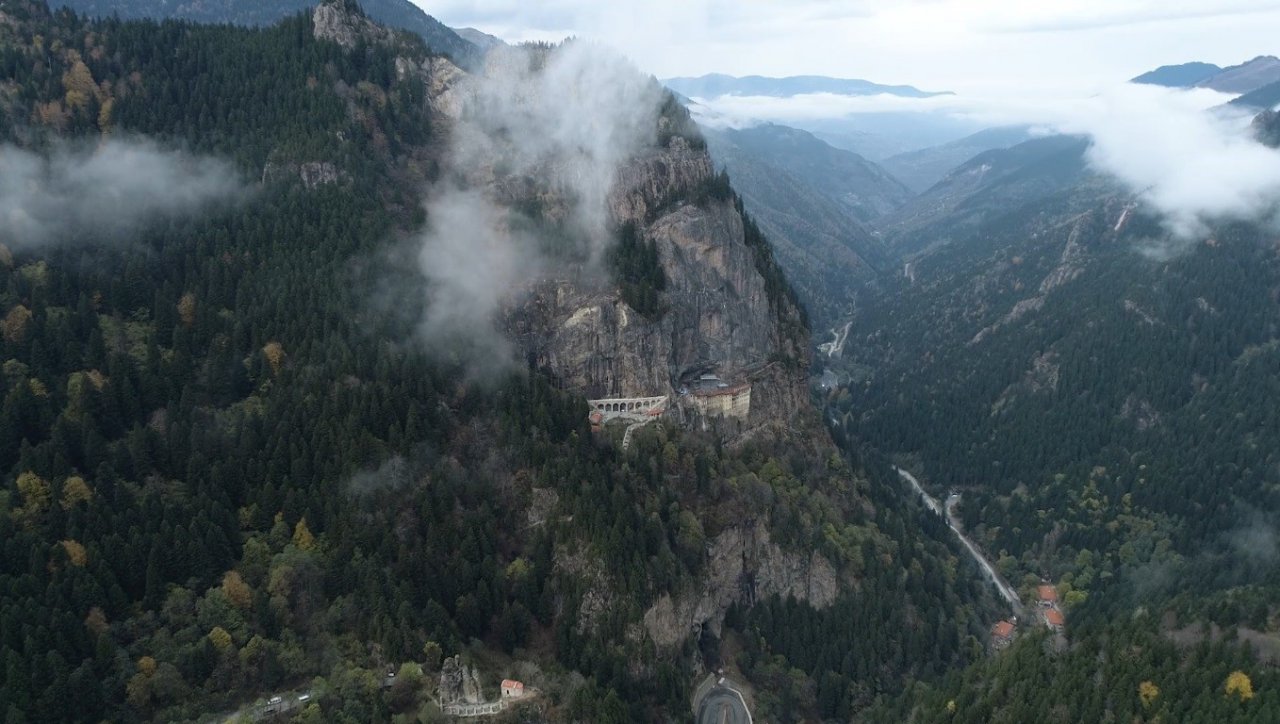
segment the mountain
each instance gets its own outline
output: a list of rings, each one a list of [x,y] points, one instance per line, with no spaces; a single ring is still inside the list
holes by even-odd
[[[1228,105],[1242,107],[1257,110],[1270,110],[1280,106],[1280,81],[1276,81],[1240,96],[1230,101]]]
[[[947,113],[922,110],[859,113],[837,118],[791,120],[791,124],[808,131],[834,146],[855,152],[877,163],[899,155],[950,143],[984,130],[985,126],[979,122]]]
[[[1254,120],[1252,126],[1256,137],[1267,146],[1274,148],[1280,147],[1280,112],[1273,110],[1261,112]]]
[[[1273,602],[1280,587],[1274,535],[1280,521],[1273,466],[1280,428],[1273,423],[1280,390],[1273,373],[1280,361],[1280,253],[1271,223],[1222,219],[1187,237],[1172,236],[1159,214],[1117,183],[1078,168],[1081,141],[1058,137],[983,155],[963,172],[997,172],[1001,157],[1018,153],[1024,162],[1001,185],[1030,184],[1024,191],[1003,190],[996,204],[983,183],[970,181],[963,202],[903,207],[926,216],[919,236],[906,236],[916,254],[906,272],[859,299],[839,367],[857,380],[830,393],[829,416],[838,417],[847,435],[915,472],[936,495],[955,495],[954,524],[973,538],[1030,605],[1046,586],[1066,615],[1065,633],[1033,625],[1010,647],[944,683],[887,700],[867,713],[867,721],[1032,721],[1045,711],[1065,721],[1148,720],[1263,721],[1277,716],[1276,703],[1236,696],[1237,682],[1270,687],[1280,684],[1280,631]],[[1265,139],[1278,124],[1266,113],[1254,125]],[[1081,677],[1100,693],[1083,696],[1073,682]],[[943,233],[949,244],[928,244]],[[954,175],[939,187],[961,183]]]
[[[668,78],[662,81],[668,88],[687,97],[712,98],[727,95],[750,96],[763,96],[785,98],[798,95],[822,93],[858,96],[884,94],[912,98],[924,98],[941,95],[949,95],[949,92],[926,92],[909,85],[883,85],[864,80],[835,78],[820,76],[794,76],[779,78],[756,76],[737,77],[721,74],[710,74],[701,76]]]
[[[1030,140],[1006,149],[995,149],[982,153],[956,168],[934,186],[873,223],[889,248],[900,255],[909,256],[929,248],[966,238],[991,214],[1010,213],[1030,204],[1036,204],[1064,189],[1074,188],[1090,176],[1084,156],[1089,144],[1088,139],[1074,136],[1052,136]]]
[[[855,154],[828,146],[808,133],[783,126],[763,125],[745,129],[703,129],[714,161],[727,169],[747,208],[773,243],[786,275],[797,286],[802,302],[816,319],[831,322],[850,306],[858,281],[872,279],[891,264],[882,244],[871,233],[865,222],[900,206],[910,193],[883,170]]]
[[[881,167],[854,153],[833,147],[805,131],[775,124],[763,124],[747,128],[713,131],[708,135],[755,157],[768,165],[788,172],[807,181],[812,188],[840,204],[853,216],[864,223],[884,215],[901,206],[911,195],[910,191]],[[713,158],[715,154],[715,145],[713,141]]]
[[[1260,56],[1245,63],[1225,68],[1221,71],[1197,83],[1195,87],[1203,87],[1227,93],[1249,93],[1272,83],[1280,82],[1280,58],[1273,56]]]
[[[1130,82],[1136,83],[1158,85],[1169,87],[1190,87],[1221,72],[1222,68],[1216,65],[1202,62],[1192,62],[1183,64],[1162,66],[1133,78]]]
[[[1280,58],[1273,56],[1260,56],[1241,64],[1224,68],[1204,63],[1190,63],[1173,66],[1165,66],[1136,77],[1131,82],[1186,88],[1196,87],[1207,88],[1225,93],[1247,94],[1274,83],[1280,82]]]
[[[227,23],[250,26],[269,25],[317,5],[320,0],[273,0],[267,3],[256,0],[204,0],[184,3],[167,0],[51,0],[52,7],[67,7],[83,15],[98,17],[177,19],[203,23]],[[470,67],[479,61],[478,46],[464,39],[409,0],[364,0],[361,7],[371,18],[388,26],[416,34],[434,51],[449,56],[464,67]]]
[[[809,325],[771,248],[685,111],[651,79],[587,43],[501,48],[474,74],[336,0],[265,27],[52,16],[41,3],[4,3],[0,22],[0,212],[6,220],[0,255],[0,661],[0,702],[6,721],[120,722],[287,718],[309,721],[437,720],[491,701],[513,721],[686,721],[699,686],[715,670],[746,691],[759,721],[854,719],[878,698],[975,661],[998,608],[978,570],[944,524],[912,503],[886,460],[835,447],[809,397]],[[524,681],[528,698],[502,702],[499,681]]]
[[[495,48],[506,45],[505,41],[501,39],[473,28],[454,28],[453,30],[459,37],[477,47],[483,52],[487,52]]]
[[[1011,147],[1031,139],[1030,129],[1023,125],[985,129],[969,136],[941,145],[900,154],[885,159],[879,163],[910,189],[918,193],[926,190],[943,179],[947,173],[981,153],[991,150]]]

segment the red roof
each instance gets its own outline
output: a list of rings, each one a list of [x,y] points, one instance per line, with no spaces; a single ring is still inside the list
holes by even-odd
[[[1011,622],[1007,621],[1001,621],[992,626],[992,635],[998,638],[1007,638],[1012,635],[1015,628]]]
[[[1056,588],[1051,585],[1040,585],[1038,588],[1038,593],[1040,600],[1045,601],[1056,602],[1058,598]]]
[[[1044,614],[1046,622],[1052,626],[1063,626],[1065,622],[1064,618],[1061,612],[1055,609],[1047,609]]]
[[[506,679],[502,681],[501,686],[502,689],[524,689],[524,683],[514,680]]]

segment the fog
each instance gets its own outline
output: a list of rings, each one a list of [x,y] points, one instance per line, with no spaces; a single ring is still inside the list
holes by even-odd
[[[96,143],[60,143],[44,154],[6,145],[0,148],[0,241],[18,249],[47,245],[120,241],[150,220],[200,212],[216,202],[233,199],[242,193],[243,184],[229,164],[218,160],[165,149],[146,139],[111,139]]]
[[[470,78],[461,90],[462,117],[454,128],[443,181],[426,201],[428,223],[420,239],[420,268],[426,279],[427,311],[420,329],[430,346],[463,355],[467,363],[482,372],[510,363],[510,343],[494,324],[505,302],[548,274],[563,275],[571,265],[581,273],[600,272],[612,237],[608,197],[619,163],[654,143],[663,90],[655,81],[612,52],[590,43],[570,41],[552,51],[544,47],[501,48],[490,54],[484,73]],[[566,263],[565,249],[553,250],[530,229],[549,226],[558,230],[558,242],[575,244],[571,264]]]
[[[1181,240],[1203,235],[1211,221],[1226,219],[1274,221],[1280,196],[1280,151],[1259,144],[1249,132],[1251,113],[1224,105],[1232,96],[1202,89],[1188,91],[1118,82],[1085,97],[1056,94],[1051,89],[1033,89],[1014,95],[980,97],[945,96],[917,99],[886,95],[866,96],[810,95],[782,98],[738,96],[696,100],[698,121],[715,126],[740,127],[763,121],[786,123],[803,127],[816,121],[909,111],[937,117],[958,117],[978,121],[988,126],[1030,124],[1049,132],[1089,135],[1093,142],[1087,158],[1096,171],[1116,177],[1165,218],[1170,233]]]

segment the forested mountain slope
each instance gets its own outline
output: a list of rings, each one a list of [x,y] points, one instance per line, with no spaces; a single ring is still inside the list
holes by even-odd
[[[714,162],[728,170],[738,190],[775,247],[778,258],[815,321],[834,323],[851,305],[860,286],[893,265],[883,245],[872,234],[865,222],[901,206],[910,192],[880,168],[853,153],[829,146],[803,131],[770,124],[744,129],[704,130]]]
[[[942,145],[896,155],[884,160],[881,165],[914,192],[923,193],[944,178],[949,173],[971,159],[984,152],[1013,146],[1030,140],[1030,129],[1024,126],[993,127]]]
[[[913,261],[910,274],[859,307],[845,351],[845,363],[860,379],[834,395],[832,404],[850,434],[924,475],[934,490],[959,492],[958,521],[1030,602],[1043,582],[1056,587],[1067,613],[1066,640],[1029,640],[925,696],[919,689],[871,718],[925,721],[1025,721],[1039,710],[1058,720],[1275,721],[1280,627],[1275,539],[1280,501],[1279,446],[1280,261],[1275,231],[1265,223],[1217,222],[1191,237],[1173,237],[1156,214],[1113,182],[1079,173],[1071,139],[1058,139],[1063,151],[1043,157],[1068,173],[1006,197],[1024,203],[976,207],[969,200],[943,210],[927,228],[959,230]],[[1227,676],[1237,669],[1253,679],[1253,699],[1224,694]],[[1143,681],[1155,686],[1158,697],[1139,698]]]
[[[876,220],[874,224],[889,248],[900,256],[910,256],[924,250],[973,236],[976,228],[989,218],[1003,216],[1052,198],[1063,190],[1062,198],[1112,192],[1115,185],[1090,173],[1085,160],[1089,139],[1073,136],[1051,136],[1027,141],[1006,149],[994,149],[980,154],[951,171],[942,180],[895,211]]]
[[[521,48],[470,77],[412,36],[381,30],[345,1],[264,28],[82,19],[28,1],[0,5],[0,137],[5,228],[0,257],[4,398],[0,413],[0,697],[7,721],[172,721],[234,714],[256,697],[308,692],[291,716],[304,721],[388,721],[394,716],[438,718],[440,657],[458,655],[479,674],[479,697],[494,699],[501,678],[521,678],[541,693],[515,715],[536,721],[662,721],[686,718],[692,686],[716,661],[747,678],[761,719],[846,718],[917,677],[935,681],[946,668],[974,660],[996,609],[941,524],[902,507],[897,480],[883,463],[850,463],[829,444],[805,395],[806,323],[767,243],[709,157],[686,114],[642,77],[610,76],[656,102],[619,118],[646,141],[609,159],[610,193],[588,198],[560,170],[599,170],[553,145],[521,157],[494,128],[535,121],[572,94],[545,74],[582,47]],[[585,395],[671,393],[684,373],[706,364],[756,384],[745,420],[705,420],[686,407],[622,441],[620,425],[591,429]],[[515,108],[496,104],[510,88],[554,94]],[[456,345],[457,326],[490,346]],[[490,282],[457,289],[461,269]],[[585,134],[563,143],[590,150]]]
[[[119,17],[123,19],[172,19],[203,23],[226,23],[251,26],[271,25],[282,19],[319,4],[319,0],[204,0],[200,2],[168,2],[164,0],[55,0],[49,4],[54,8],[67,7],[82,15],[93,17]],[[447,55],[464,67],[475,66],[479,61],[482,50],[408,0],[367,0],[362,5],[370,17],[383,24],[419,35],[434,52]]]

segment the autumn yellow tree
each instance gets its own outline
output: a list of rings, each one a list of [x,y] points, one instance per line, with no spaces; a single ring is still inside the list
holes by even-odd
[[[33,315],[31,311],[26,306],[19,304],[10,309],[0,324],[5,339],[10,342],[20,342],[24,340]]]
[[[282,345],[279,342],[273,341],[267,343],[262,350],[265,358],[272,370],[273,376],[278,376],[286,356]]]
[[[17,479],[17,486],[23,499],[25,508],[28,512],[37,514],[46,510],[49,506],[51,495],[49,483],[33,472],[29,471],[19,475]]]
[[[1149,708],[1160,695],[1160,690],[1156,684],[1149,680],[1143,680],[1138,687],[1138,694],[1141,702],[1144,708]]]
[[[252,591],[238,572],[233,570],[226,573],[222,581],[222,590],[227,599],[236,607],[245,611],[252,605]]]
[[[225,629],[219,626],[215,626],[207,635],[208,639],[219,652],[226,652],[232,645],[232,637]]]
[[[70,67],[64,74],[62,80],[66,94],[64,99],[67,107],[74,109],[86,106],[91,98],[96,96],[97,90],[97,85],[90,70],[80,57],[73,50],[74,60]]]
[[[92,497],[92,491],[84,479],[79,476],[71,476],[65,480],[62,487],[61,506],[64,510],[69,510],[80,503],[89,501]]]
[[[315,548],[315,538],[306,523],[305,517],[296,524],[292,539],[293,544],[300,550],[309,551]]]
[[[1248,675],[1241,671],[1237,670],[1229,674],[1224,684],[1225,694],[1228,697],[1235,695],[1243,702],[1253,698],[1254,694],[1251,680]]]
[[[181,320],[185,326],[190,327],[194,324],[196,315],[197,303],[194,293],[189,292],[182,295],[177,305],[177,310]]]
[[[87,552],[84,546],[74,539],[67,539],[60,542],[66,552],[71,565],[83,568],[87,563]]]

